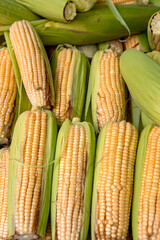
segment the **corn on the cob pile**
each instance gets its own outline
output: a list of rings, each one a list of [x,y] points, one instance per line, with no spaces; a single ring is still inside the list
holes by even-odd
[[[89,234],[93,239],[127,240],[130,236],[129,225],[132,195],[135,156],[139,132],[147,125],[146,129],[142,133],[137,157],[132,215],[132,229],[134,240],[160,239],[159,214],[160,146],[160,126],[148,125],[154,122],[160,124],[159,96],[160,86],[159,76],[160,72],[159,60],[160,50],[159,26],[160,12],[154,14],[159,7],[136,6],[140,3],[148,5],[148,0],[112,0],[116,7],[113,12],[117,9],[120,15],[113,16],[108,7],[95,7],[87,13],[78,13],[74,21],[66,23],[74,18],[77,11],[87,11],[95,4],[95,0],[54,0],[34,0],[15,0],[23,4],[34,12],[56,21],[43,19],[11,0],[11,8],[7,10],[8,0],[4,4],[0,1],[0,24],[12,24],[12,26],[0,26],[0,35],[5,29],[5,38],[7,47],[0,50],[0,141],[0,145],[6,143],[10,138],[11,125],[14,130],[11,142],[11,152],[7,147],[0,150],[0,240],[12,239],[75,240],[86,240]],[[127,102],[125,98],[129,96],[122,75],[126,82],[131,94],[131,107],[136,109],[133,113],[135,118],[130,120],[134,125],[126,121],[128,114]],[[99,43],[89,57],[84,55],[82,47],[76,49],[75,44],[90,44]],[[47,45],[61,43],[65,44],[57,47],[49,62],[41,38]],[[117,40],[106,42],[111,39],[125,38],[128,34],[124,27],[126,21],[132,35],[128,40],[124,41],[125,53],[120,57],[123,51],[123,44]],[[10,11],[19,6],[24,10],[24,19],[37,21],[31,23],[25,20],[14,22],[23,18],[21,13],[16,16],[16,10],[12,15]],[[94,164],[95,146],[95,133],[99,133],[96,154],[96,161]],[[138,34],[146,29],[150,16],[148,27],[149,46],[146,33]],[[105,5],[103,0],[98,0],[95,6]],[[57,130],[57,124],[61,126],[56,144]],[[92,59],[91,72],[88,58]],[[119,23],[121,14],[124,22]],[[84,119],[92,122],[79,122]],[[92,195],[92,185],[94,181],[93,197]],[[138,25],[135,21],[141,17]],[[19,107],[24,100],[24,107]],[[73,43],[74,47],[65,43]],[[150,48],[155,50],[149,54]],[[28,96],[23,98],[25,91]],[[56,146],[55,159],[53,154]],[[51,221],[47,218],[51,214]],[[14,118],[15,104],[16,113]],[[33,107],[30,112],[31,103]],[[95,168],[94,179],[93,174]]]
[[[8,200],[8,187],[9,169],[9,161],[10,151],[8,148],[4,148],[0,150],[0,240],[8,239],[9,235],[8,230],[8,221],[7,216],[8,212],[7,208]]]
[[[118,50],[116,44],[114,51],[112,47],[106,50],[97,51],[93,58],[91,66],[91,70],[89,79],[89,83],[87,96],[86,103],[85,115],[87,115],[88,110],[90,102],[91,101],[92,116],[93,122],[96,132],[100,131],[100,129],[104,126],[107,121],[120,121],[125,119],[125,87],[119,67],[119,58],[117,54]]]
[[[10,31],[10,37],[17,61],[21,75],[24,86],[29,99],[32,105],[41,107],[50,108],[54,103],[54,94],[52,74],[47,56],[43,46],[38,36],[35,31],[31,25],[28,21],[23,20],[16,22],[11,26]]]
[[[159,193],[160,171],[160,154],[159,156],[160,148],[160,127],[153,125],[148,125],[143,131],[140,137],[136,162],[135,174],[134,191],[133,199],[132,220],[132,227],[134,240],[135,239],[143,240],[148,239],[160,239],[160,227],[159,229],[160,222],[159,218],[160,210],[160,204],[159,199],[160,195]]]
[[[33,109],[34,110],[22,113],[18,119],[14,130],[10,153],[9,185],[8,202],[9,200],[8,208],[9,236],[14,236],[15,238],[19,236],[24,238],[29,237],[32,239],[36,239],[40,236],[44,236],[46,228],[50,205],[51,184],[53,160],[54,160],[54,149],[56,141],[56,136],[57,130],[56,121],[51,111],[44,111]]]
[[[72,120],[75,116],[81,118],[81,116],[85,99],[86,88],[87,76],[88,78],[89,63],[87,59],[83,53],[76,48],[59,46],[53,56],[51,61],[51,65],[54,77],[55,99],[55,105],[53,109],[53,112],[56,117],[58,124],[61,125],[67,117]]]
[[[129,123],[124,120],[119,123],[114,122],[110,122],[105,125],[101,131],[99,136],[97,145],[96,154],[95,170],[92,203],[92,221],[91,225],[92,235],[92,240],[97,239],[126,239],[127,237],[131,202],[132,196],[133,176],[134,166],[134,162],[136,154],[136,149],[138,137],[137,131],[135,127]]]
[[[3,144],[7,143],[10,136],[11,128],[13,122],[15,110],[15,104],[17,89],[15,77],[13,68],[10,56],[8,50],[5,48],[1,48],[3,49],[0,49],[0,95],[0,145]]]
[[[66,239],[71,240],[76,239],[80,239],[82,240],[87,238],[90,216],[90,210],[91,198],[92,186],[93,164],[94,159],[95,137],[93,128],[90,123],[84,122],[80,123],[75,120],[73,124],[68,118],[63,124],[60,130],[57,141],[54,171],[53,177],[52,192],[51,215],[52,235],[52,239]]]

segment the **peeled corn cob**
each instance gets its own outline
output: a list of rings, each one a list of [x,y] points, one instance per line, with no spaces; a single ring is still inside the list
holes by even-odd
[[[88,231],[90,216],[90,208],[92,188],[93,163],[94,159],[95,137],[93,128],[90,123],[84,122],[81,123],[74,119],[74,123],[67,119],[63,124],[59,132],[57,141],[54,172],[53,179],[51,211],[52,239],[64,239],[73,240],[77,239],[86,240]]]
[[[18,64],[23,83],[27,94],[30,101],[33,106],[37,106],[46,108],[50,108],[54,103],[54,95],[53,82],[49,61],[43,46],[41,43],[39,38],[35,31],[29,22],[24,20],[16,22],[11,26],[10,31],[10,37],[11,41],[15,54]]]
[[[1,50],[0,48],[0,72],[1,76],[0,81],[0,145],[8,142],[8,138],[10,137],[11,126],[12,126],[14,116],[15,104],[17,89],[15,77],[13,68],[10,56],[8,51],[6,48],[2,48]]]
[[[81,118],[85,97],[87,76],[89,68],[89,63],[87,59],[83,53],[77,49],[72,47],[67,47],[59,46],[53,56],[51,61],[51,65],[54,77],[55,98],[55,105],[53,109],[53,112],[56,118],[59,125],[61,125],[67,117],[68,118],[73,119],[73,117],[77,117]]]
[[[118,50],[113,48],[116,45],[111,46],[111,48],[104,50],[99,51],[95,54],[91,64],[91,69],[90,73],[88,90],[87,94],[85,114],[87,116],[88,111],[90,102],[91,101],[92,116],[94,128],[95,128],[96,132],[100,131],[107,121],[120,121],[125,119],[125,87],[119,67],[119,59],[117,54]]]
[[[159,79],[160,69],[159,64],[143,53],[134,49],[129,49],[123,53],[120,58],[120,70],[125,81],[127,85],[131,95],[133,98],[135,102],[140,109],[142,111],[154,122],[158,124],[160,124],[160,111],[159,107],[160,103],[160,93],[159,95],[160,87],[160,83]]]
[[[9,232],[9,236],[13,236],[15,239],[19,238],[24,239],[22,238],[38,239],[38,236],[43,237],[46,231],[46,227],[47,223],[50,206],[51,183],[53,162],[54,158],[54,149],[55,147],[57,130],[56,121],[51,111],[43,111],[34,109],[31,111],[27,111],[21,114],[16,123],[11,144],[9,179],[8,210]]]
[[[9,235],[8,230],[7,208],[8,200],[8,187],[9,169],[9,162],[10,150],[6,148],[4,148],[0,150],[0,240],[7,239],[8,239]]]
[[[135,159],[138,136],[136,128],[131,124],[123,120],[119,123],[113,122],[108,122],[102,129],[98,138],[95,167],[93,192],[92,203],[91,231],[92,235],[92,240],[97,239],[101,240],[102,239],[126,240],[128,231],[129,220],[132,194],[133,181],[134,163]]]
[[[159,156],[160,148],[160,127],[153,125],[148,125],[142,132],[140,138],[137,155],[135,172],[134,191],[133,197],[132,220],[132,226],[133,236],[134,240],[156,239],[156,240],[160,239],[160,218],[159,220],[160,212],[160,200],[159,202],[160,194],[160,154]]]

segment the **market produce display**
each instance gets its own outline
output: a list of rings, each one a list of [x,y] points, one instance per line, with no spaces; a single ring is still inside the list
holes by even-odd
[[[34,0],[0,0],[0,240],[20,239],[65,240],[160,240],[160,1],[156,0],[58,0]]]

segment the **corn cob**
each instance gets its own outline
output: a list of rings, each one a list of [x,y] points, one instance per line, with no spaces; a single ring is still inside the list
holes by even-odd
[[[81,118],[82,111],[84,103],[86,90],[86,83],[89,64],[88,60],[82,52],[74,48],[70,47],[66,48],[66,47],[59,46],[53,56],[51,62],[51,66],[54,77],[54,86],[56,95],[55,98],[55,105],[53,109],[53,112],[56,118],[59,125],[61,125],[67,117],[68,118],[73,119],[73,117],[77,117]]]
[[[113,122],[108,122],[102,129],[98,138],[95,167],[94,180],[92,203],[91,231],[92,235],[92,240],[97,239],[107,239],[114,240],[118,239],[125,240],[127,236],[129,221],[132,193],[133,180],[134,164],[135,159],[138,136],[136,128],[130,123],[124,120],[119,123]]]
[[[9,162],[10,150],[6,148],[4,148],[0,150],[0,240],[7,239],[8,239],[9,235],[8,230],[8,224],[7,213],[8,195],[8,188]]]
[[[1,50],[0,48],[0,72],[1,76],[0,81],[0,145],[8,142],[8,138],[10,137],[10,132],[13,121],[14,115],[15,104],[17,89],[15,77],[13,68],[10,56],[8,51],[6,48],[2,48]]]
[[[159,107],[160,101],[160,97],[159,93],[160,89],[160,84],[159,77],[160,71],[159,64],[143,53],[134,49],[129,49],[123,53],[120,58],[120,70],[125,81],[127,85],[131,95],[133,98],[135,102],[140,109],[142,111],[154,122],[158,124],[160,124],[160,111]]]
[[[160,36],[159,32],[160,28],[159,26],[160,16],[160,12],[156,12],[158,13],[154,13],[150,19],[148,25],[148,29],[147,34],[148,32],[148,39],[151,50],[155,50],[160,51]]]
[[[93,162],[94,158],[95,138],[93,127],[90,123],[85,122],[79,123],[74,117],[74,124],[68,119],[66,119],[61,128],[58,137],[57,141],[56,154],[55,158],[56,160],[54,170],[53,180],[52,195],[51,214],[52,236],[53,240],[57,239],[76,240],[74,239],[86,240],[88,231],[90,216],[90,208],[92,188]]]
[[[34,106],[49,108],[54,104],[54,93],[52,75],[48,59],[45,51],[43,45],[42,45],[38,36],[33,28],[29,22],[24,20],[16,22],[11,26],[10,31],[10,37],[17,61],[22,79],[26,92],[31,103]]]
[[[57,130],[56,121],[51,111],[47,110],[43,111],[34,108],[32,111],[27,111],[21,114],[17,120],[12,139],[10,156],[9,185],[9,189],[8,200],[9,198],[8,209],[9,236],[13,236],[15,239],[19,238],[23,239],[24,238],[36,239],[40,236],[43,237],[46,231],[46,227],[47,223],[50,206],[51,181],[52,175],[52,170]]]
[[[29,0],[17,0],[15,1],[23,5],[35,13],[45,18],[61,22],[66,22],[72,20],[73,20],[76,15],[76,7],[74,3],[74,1],[66,0],[62,0],[58,1],[54,0],[55,1],[49,0],[44,1],[42,0],[33,0],[35,1]]]
[[[91,66],[91,70],[89,79],[89,83],[87,97],[86,102],[85,117],[87,114],[90,102],[91,101],[92,116],[93,122],[94,127],[97,133],[104,126],[107,121],[122,121],[125,117],[125,87],[119,67],[119,59],[117,53],[117,49],[113,50],[115,45],[114,44],[112,49],[112,42],[111,44],[111,48],[103,51],[98,51],[94,56]]]
[[[160,205],[159,199],[160,197],[159,189],[160,175],[160,154],[159,156],[160,148],[160,127],[153,125],[148,125],[142,132],[140,138],[137,155],[135,171],[134,192],[133,197],[132,220],[132,227],[134,240],[156,239],[160,239],[160,218],[159,220],[160,211],[159,213]]]
[[[136,35],[132,35],[127,41],[125,37],[126,42],[125,40],[124,45],[125,50],[132,48],[139,50],[139,51],[148,52],[150,51],[150,49],[148,41],[146,32]]]

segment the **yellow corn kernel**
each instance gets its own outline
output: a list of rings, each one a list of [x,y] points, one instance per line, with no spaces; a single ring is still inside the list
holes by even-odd
[[[148,140],[146,154],[144,162],[144,166],[143,170],[141,186],[140,195],[139,205],[138,218],[138,239],[140,240],[151,239],[160,239],[160,227],[159,229],[160,223],[160,200],[159,202],[160,196],[160,127],[156,126],[154,127],[153,127],[149,135]]]
[[[122,4],[137,4],[137,0],[113,0],[113,2],[115,5]],[[104,0],[98,0],[95,5],[95,7],[104,6],[106,6],[106,1]]]
[[[71,88],[73,79],[71,70],[74,63],[73,53],[73,49],[67,49],[65,48],[61,50],[58,55],[57,66],[55,76],[55,81],[54,79],[55,85],[56,98],[55,107],[53,108],[53,112],[59,124],[62,124],[66,118],[70,118],[71,108],[70,109],[71,93]]]
[[[8,149],[2,149],[0,155],[0,240],[7,239],[8,239],[9,235],[8,230],[7,208],[8,200],[8,186],[9,168],[9,162],[10,150]]]
[[[97,164],[100,164],[100,168],[99,172],[97,190],[97,200],[95,214],[95,226],[94,230],[95,234],[95,239],[126,240],[128,231],[132,194],[133,180],[134,166],[138,136],[137,131],[133,125],[124,121],[119,122],[121,123],[112,122],[108,123],[107,129],[105,135],[104,145],[101,157]]]
[[[9,49],[4,48],[0,50],[0,99],[0,144],[3,144],[7,142],[10,135],[10,129],[13,122],[14,114],[15,102],[17,90],[16,82],[13,68],[10,56],[8,50]]]
[[[11,26],[10,31],[10,37],[15,54],[24,86],[29,99],[33,107],[34,106],[45,107],[49,108],[51,104],[50,101],[49,77],[44,55],[40,47],[40,45],[34,32],[29,22],[24,20],[16,22]]]
[[[108,53],[103,53],[100,64],[100,87],[97,94],[97,121],[99,130],[104,126],[107,121],[120,121],[124,119],[125,117],[125,85],[120,72],[119,65],[119,59],[114,52],[110,49]]]
[[[125,51],[126,50],[132,48],[134,48],[140,51],[141,50],[139,42],[137,35],[132,35],[129,39],[124,42]]]
[[[86,172],[87,160],[87,150],[88,140],[87,133],[85,129],[82,125],[72,124],[69,128],[69,130],[64,150],[63,151],[60,162],[58,182],[57,205],[57,211],[56,209],[57,214],[56,219],[56,239],[65,239],[67,240],[80,239],[80,235],[82,226],[82,219],[84,203],[84,191]]]

